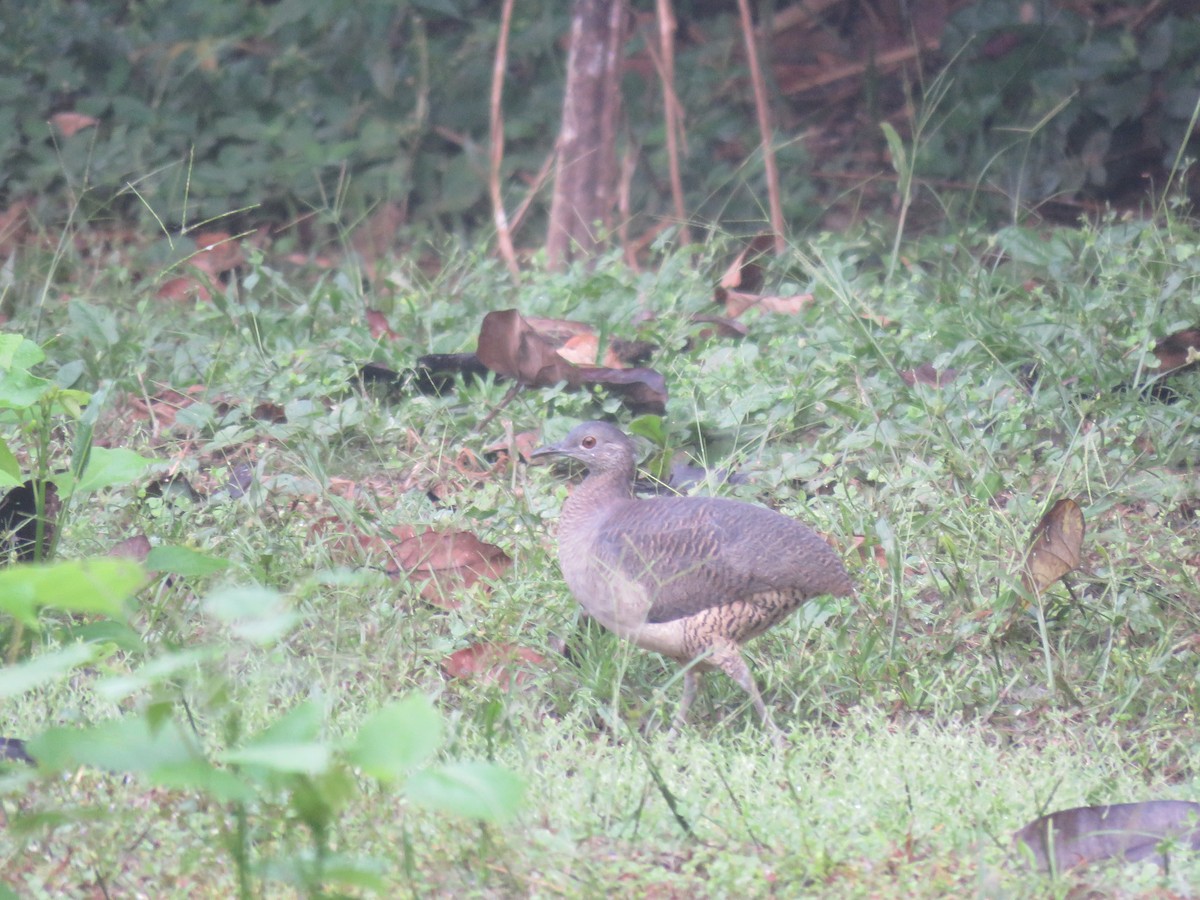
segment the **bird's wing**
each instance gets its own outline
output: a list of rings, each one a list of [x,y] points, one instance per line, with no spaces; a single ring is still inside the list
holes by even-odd
[[[766,508],[714,498],[667,498],[627,503],[613,510],[596,528],[592,545],[593,570],[601,577],[606,570],[617,578],[642,584],[650,600],[647,622],[665,622],[767,591],[801,591],[810,597],[823,593],[845,593],[840,584],[849,585],[840,561],[827,544],[808,528]]]

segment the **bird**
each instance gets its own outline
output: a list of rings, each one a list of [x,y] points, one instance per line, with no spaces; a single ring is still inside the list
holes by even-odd
[[[564,502],[558,524],[558,560],[568,588],[585,611],[609,630],[638,647],[670,657],[685,668],[682,697],[670,731],[673,735],[684,723],[704,672],[715,669],[724,672],[747,694],[767,731],[783,741],[740,650],[743,644],[770,629],[814,596],[852,596],[855,588],[840,558],[828,543],[806,525],[763,506],[730,499],[701,496],[638,498],[633,490],[638,454],[633,440],[612,423],[590,420],[574,427],[563,440],[535,449],[530,460],[567,457],[583,464],[589,473]]]

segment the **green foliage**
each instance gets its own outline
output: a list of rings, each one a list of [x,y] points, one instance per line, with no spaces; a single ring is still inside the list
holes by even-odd
[[[1174,175],[1181,147],[1194,156],[1196,143],[1190,126],[1200,101],[1200,19],[1170,11],[1134,32],[1122,16],[1111,16],[1111,24],[1098,27],[1067,6],[987,1],[965,7],[953,17],[942,40],[943,55],[953,59],[954,103],[946,108],[918,167],[922,175],[947,178],[971,177],[1000,185],[1016,206],[1079,191],[1101,194],[1145,187],[1137,184],[1145,165],[1160,165]]]
[[[43,778],[80,766],[141,775],[154,785],[194,793],[226,806],[234,826],[222,834],[244,897],[261,894],[255,883],[283,880],[318,895],[330,885],[360,885],[382,891],[385,862],[332,853],[330,843],[340,816],[360,792],[353,768],[383,784],[397,784],[417,806],[485,821],[500,821],[512,816],[522,803],[522,779],[493,763],[460,761],[437,764],[431,759],[442,745],[442,718],[423,694],[414,694],[374,711],[355,734],[336,742],[325,735],[325,711],[314,700],[302,701],[253,734],[245,735],[235,686],[222,673],[239,651],[239,641],[266,646],[286,637],[295,617],[281,618],[281,597],[273,591],[241,588],[216,591],[202,603],[212,620],[228,625],[234,640],[180,649],[158,648],[128,674],[106,677],[95,686],[99,694],[113,699],[144,698],[133,711],[83,727],[50,727],[26,742]],[[76,644],[0,670],[0,697],[10,697],[66,678],[80,666],[93,664],[111,652],[98,644]],[[11,585],[37,570],[48,588],[37,597],[49,606],[51,594],[77,598],[60,609],[95,611],[97,606],[82,600],[69,563],[46,568],[16,567],[0,587],[0,598],[9,598]],[[271,830],[278,818],[302,823],[309,835],[310,851],[267,858],[258,850],[259,832]],[[223,724],[228,745],[215,751],[196,728],[196,717]],[[139,575],[133,585],[110,578],[101,594],[127,596],[145,577],[134,563],[108,560]],[[17,822],[14,828],[37,830],[37,822]],[[109,607],[106,612],[120,617],[120,607]],[[206,701],[187,703],[189,694]]]
[[[75,612],[117,614],[123,603],[144,582],[144,574],[137,565],[126,560],[111,558],[66,561],[48,565],[27,564],[12,566],[0,571],[0,610],[28,627],[37,628],[39,608],[50,607]]]
[[[166,223],[173,229],[253,207],[272,218],[290,217],[313,208],[362,212],[383,198],[422,208],[423,216],[455,219],[483,204],[480,154],[469,145],[452,147],[435,128],[481,140],[486,131],[490,46],[495,28],[490,5],[481,2],[324,4],[301,0],[252,5],[176,0],[134,4],[18,1],[0,11],[0,90],[0,165],[4,199],[60,196],[64,187],[84,201],[88,218],[103,209]],[[553,4],[522,6],[515,48],[534,88],[513,92],[513,112],[531,132],[545,135],[555,83],[545,64],[562,17],[548,19]],[[92,116],[99,124],[67,138],[46,122],[61,110]]]
[[[328,4],[305,0],[250,4],[178,0],[139,3],[14,0],[0,12],[0,204],[34,199],[40,221],[124,217],[175,232],[229,215],[237,224],[292,220],[316,210],[318,225],[354,224],[382,201],[394,202],[408,225],[458,232],[492,227],[486,188],[489,92],[498,21],[495,5],[478,0]],[[997,185],[1018,205],[1063,193],[1117,191],[1152,163],[1174,172],[1181,148],[1193,148],[1190,123],[1198,104],[1200,21],[1181,12],[1159,13],[1135,31],[1122,16],[1096,28],[1071,8],[988,1],[961,8],[947,27],[940,50],[948,66],[913,103],[937,114],[912,122],[913,151],[905,161],[887,139],[901,176],[964,180]],[[699,7],[684,14],[700,31],[680,30],[676,90],[687,116],[688,153],[682,160],[687,209],[696,221],[740,228],[763,220],[764,172],[748,137],[756,127],[736,17],[729,8]],[[501,173],[506,204],[516,207],[545,161],[560,115],[568,5],[541,0],[515,7],[504,96],[506,152]],[[624,79],[627,153],[638,162],[629,190],[639,201],[633,228],[669,213],[660,84],[649,66],[631,65]],[[809,222],[816,197],[806,145],[780,129],[776,151],[788,222]],[[69,136],[52,122],[60,112],[89,117],[97,123]],[[652,29],[642,27],[629,39],[627,57],[645,62]],[[954,103],[946,104],[939,85],[953,88]]]
[[[399,263],[402,292],[364,296],[346,272],[288,276],[264,259],[230,281],[219,304],[178,307],[129,295],[118,271],[62,287],[110,318],[112,344],[78,303],[48,296],[40,308],[17,310],[11,327],[55,335],[30,373],[41,378],[82,360],[72,391],[108,382],[108,403],[92,425],[108,443],[169,460],[197,490],[142,497],[106,489],[71,514],[58,555],[92,557],[140,529],[154,546],[146,566],[165,574],[102,612],[38,608],[35,653],[0,673],[0,694],[14,735],[50,734],[32,745],[73,777],[9,770],[1,782],[10,838],[0,844],[0,868],[16,886],[49,892],[102,881],[111,892],[168,891],[185,882],[212,893],[600,894],[618,884],[629,893],[768,894],[968,895],[985,882],[1007,896],[1040,896],[1055,886],[1009,869],[1006,835],[1047,808],[1186,793],[1197,768],[1196,583],[1197,375],[1172,375],[1179,403],[1154,403],[1138,390],[1156,369],[1155,341],[1200,319],[1200,234],[1168,210],[1162,223],[1111,220],[1073,232],[1015,227],[900,242],[887,227],[816,238],[766,268],[767,291],[814,296],[795,316],[747,311],[744,338],[699,337],[692,314],[710,312],[720,248],[666,254],[658,270],[633,273],[611,257],[561,273],[530,272],[519,290],[481,249],[450,250],[437,277]],[[521,465],[507,441],[532,430],[553,441],[581,418],[613,417],[653,446],[713,473],[698,490],[766,502],[828,534],[852,569],[857,597],[816,601],[748,647],[754,673],[794,749],[776,753],[729,682],[711,678],[687,727],[669,747],[658,725],[678,704],[678,668],[582,623],[553,563],[551,535],[571,474]],[[666,415],[635,420],[609,397],[554,389],[520,392],[494,415],[509,386],[486,377],[426,395],[407,382],[389,393],[361,390],[351,376],[365,359],[406,371],[422,353],[471,351],[484,312],[511,303],[526,313],[603,323],[607,337],[650,339],[671,392]],[[426,529],[471,531],[515,560],[505,577],[448,592],[456,608],[431,604],[416,579],[391,578],[393,536]],[[1057,496],[1076,497],[1088,524],[1082,564],[1032,609],[1019,598],[1019,562],[1038,517]],[[500,645],[535,651],[545,662],[469,675],[451,674],[451,654]],[[199,386],[171,424],[127,416],[131,397]],[[1171,874],[1087,872],[1100,887],[1188,883],[1173,865]],[[73,418],[59,411],[50,458],[65,458]],[[365,309],[382,307],[396,337],[372,338]],[[253,471],[243,494],[229,488],[234,465]],[[947,377],[931,383],[912,374],[924,364]],[[257,419],[262,403],[287,411]]]

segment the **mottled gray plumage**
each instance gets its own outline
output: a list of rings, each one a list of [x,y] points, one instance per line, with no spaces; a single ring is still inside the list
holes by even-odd
[[[559,559],[565,580],[581,606],[604,626],[642,648],[659,652],[688,666],[676,725],[682,723],[698,686],[698,671],[715,667],[727,673],[747,692],[767,727],[775,728],[740,652],[740,645],[769,629],[809,599],[821,595],[846,596],[854,591],[848,575],[835,551],[811,529],[770,509],[739,501],[709,497],[635,498],[633,484],[637,458],[634,443],[616,427],[602,422],[588,422],[575,427],[562,442],[537,449],[532,457],[566,456],[582,462],[590,473],[565,502],[559,524]]]

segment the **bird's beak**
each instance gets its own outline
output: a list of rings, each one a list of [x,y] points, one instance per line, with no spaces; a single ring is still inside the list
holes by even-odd
[[[529,458],[531,462],[540,461],[549,458],[566,455],[560,443],[558,444],[549,444],[538,448],[531,452]]]

